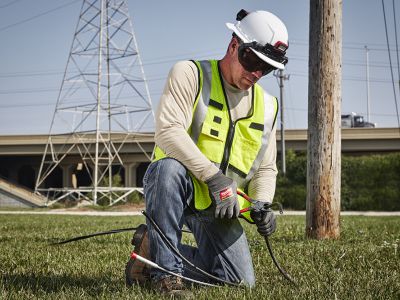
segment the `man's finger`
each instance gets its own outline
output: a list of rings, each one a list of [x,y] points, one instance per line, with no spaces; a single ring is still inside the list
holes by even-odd
[[[238,218],[238,217],[240,214],[240,206],[238,202],[239,201],[236,201],[234,209],[234,217],[237,218]]]
[[[225,217],[229,219],[231,219],[233,215],[233,211],[234,207],[230,205],[229,207],[228,205],[226,212]]]
[[[217,206],[215,210],[215,218],[219,218],[220,216],[220,208]]]
[[[220,212],[220,218],[225,218],[227,213],[227,208],[226,206],[222,206]]]

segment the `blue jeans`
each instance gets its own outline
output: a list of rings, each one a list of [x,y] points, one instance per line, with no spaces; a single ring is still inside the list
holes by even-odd
[[[241,282],[249,286],[254,286],[255,280],[251,256],[244,231],[238,219],[218,219],[214,217],[214,207],[201,211],[196,211],[190,207],[193,197],[193,183],[186,168],[179,162],[169,157],[150,164],[144,177],[144,191],[146,202],[146,211],[155,221],[170,241],[179,251],[182,255],[196,266],[217,277],[230,282]],[[151,260],[166,269],[200,281],[213,282],[210,278],[200,273],[191,271],[185,264],[168,246],[159,235],[150,222],[147,220],[149,234],[150,252]],[[187,226],[193,234],[196,241],[197,247],[181,244],[183,224]],[[155,281],[167,275],[158,269],[152,269],[151,276]]]

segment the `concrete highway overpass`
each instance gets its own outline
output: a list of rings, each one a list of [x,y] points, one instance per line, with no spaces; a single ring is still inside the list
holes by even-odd
[[[33,189],[35,184],[45,147],[48,139],[48,135],[2,135],[0,139],[0,177],[16,184]],[[400,151],[400,128],[358,128],[356,129],[342,129],[342,153],[358,155],[363,154],[394,152]],[[124,143],[119,153],[124,163],[122,177],[125,186],[142,186],[142,179],[149,162],[148,156],[150,156],[154,147],[154,133],[147,133],[134,136]],[[72,152],[60,165],[57,171],[45,184],[52,187],[72,187],[71,176],[73,171],[81,160],[80,156],[76,153]],[[307,151],[307,130],[298,130],[285,130],[285,142],[286,150],[291,149],[295,151]],[[74,142],[67,134],[53,139],[53,147],[60,148]],[[281,136],[278,129],[277,136],[278,153],[281,147]],[[80,181],[85,182],[86,178],[82,177]],[[143,152],[147,152],[147,157]]]
[[[342,146],[341,144],[342,153],[355,154],[369,154],[376,153],[395,152],[400,151],[400,128],[347,128],[342,130]],[[285,130],[285,141],[286,149],[292,149],[296,151],[307,151],[307,135],[308,133],[306,129],[301,129],[299,130]],[[277,133],[278,153],[280,150],[280,133],[278,129]]]

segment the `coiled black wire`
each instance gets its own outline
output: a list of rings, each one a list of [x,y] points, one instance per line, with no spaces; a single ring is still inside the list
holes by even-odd
[[[240,283],[236,283],[224,280],[209,273],[196,266],[182,255],[176,247],[172,244],[159,227],[153,218],[148,215],[145,211],[142,211],[142,214],[148,219],[155,229],[160,236],[172,251],[177,255],[191,267],[195,270],[216,281],[228,285],[238,287],[245,287],[244,285]]]
[[[224,280],[209,273],[196,266],[184,257],[179,251],[168,239],[162,231],[154,220],[144,211],[141,212],[151,223],[154,227],[157,232],[160,236],[167,244],[176,255],[177,255],[191,267],[195,270],[212,279],[220,283],[232,286],[239,287],[246,287],[241,283],[236,283]],[[97,236],[119,233],[127,231],[133,231],[138,229],[138,227],[133,227],[129,228],[116,229],[104,232],[100,232],[82,236],[75,237],[70,239],[58,242],[51,243],[51,245],[58,245],[85,239]],[[297,286],[296,282],[279,264],[272,250],[268,237],[265,237],[265,241],[270,255],[275,265],[278,269],[281,274],[289,281],[293,284]],[[191,231],[181,230],[184,232],[189,232]]]

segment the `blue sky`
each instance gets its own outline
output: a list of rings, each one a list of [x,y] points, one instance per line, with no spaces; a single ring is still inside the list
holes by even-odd
[[[186,1],[182,0],[158,1],[151,0],[141,1],[127,0],[154,108],[156,107],[170,67],[179,60],[192,59],[220,58],[224,55],[231,33],[225,26],[225,22],[234,22],[236,14],[242,7],[248,10],[268,10],[279,16],[286,23],[289,33],[290,47],[288,51],[289,62],[285,73],[291,76],[285,83],[284,99],[286,128],[298,129],[307,127],[309,0],[254,1],[223,0]],[[0,134],[44,134],[48,133],[81,6],[81,0],[0,0]],[[371,121],[377,123],[377,127],[397,127],[397,117],[389,64],[381,0],[345,0],[343,4],[343,52],[342,113],[356,112],[366,115],[367,111],[366,52],[364,46],[369,47],[370,95]],[[392,1],[385,0],[394,75],[396,82],[399,81],[393,18]],[[276,78],[270,75],[259,82],[271,94],[279,96],[279,89]],[[396,18],[400,19],[400,2],[396,7]],[[397,98],[399,91],[396,84]]]

